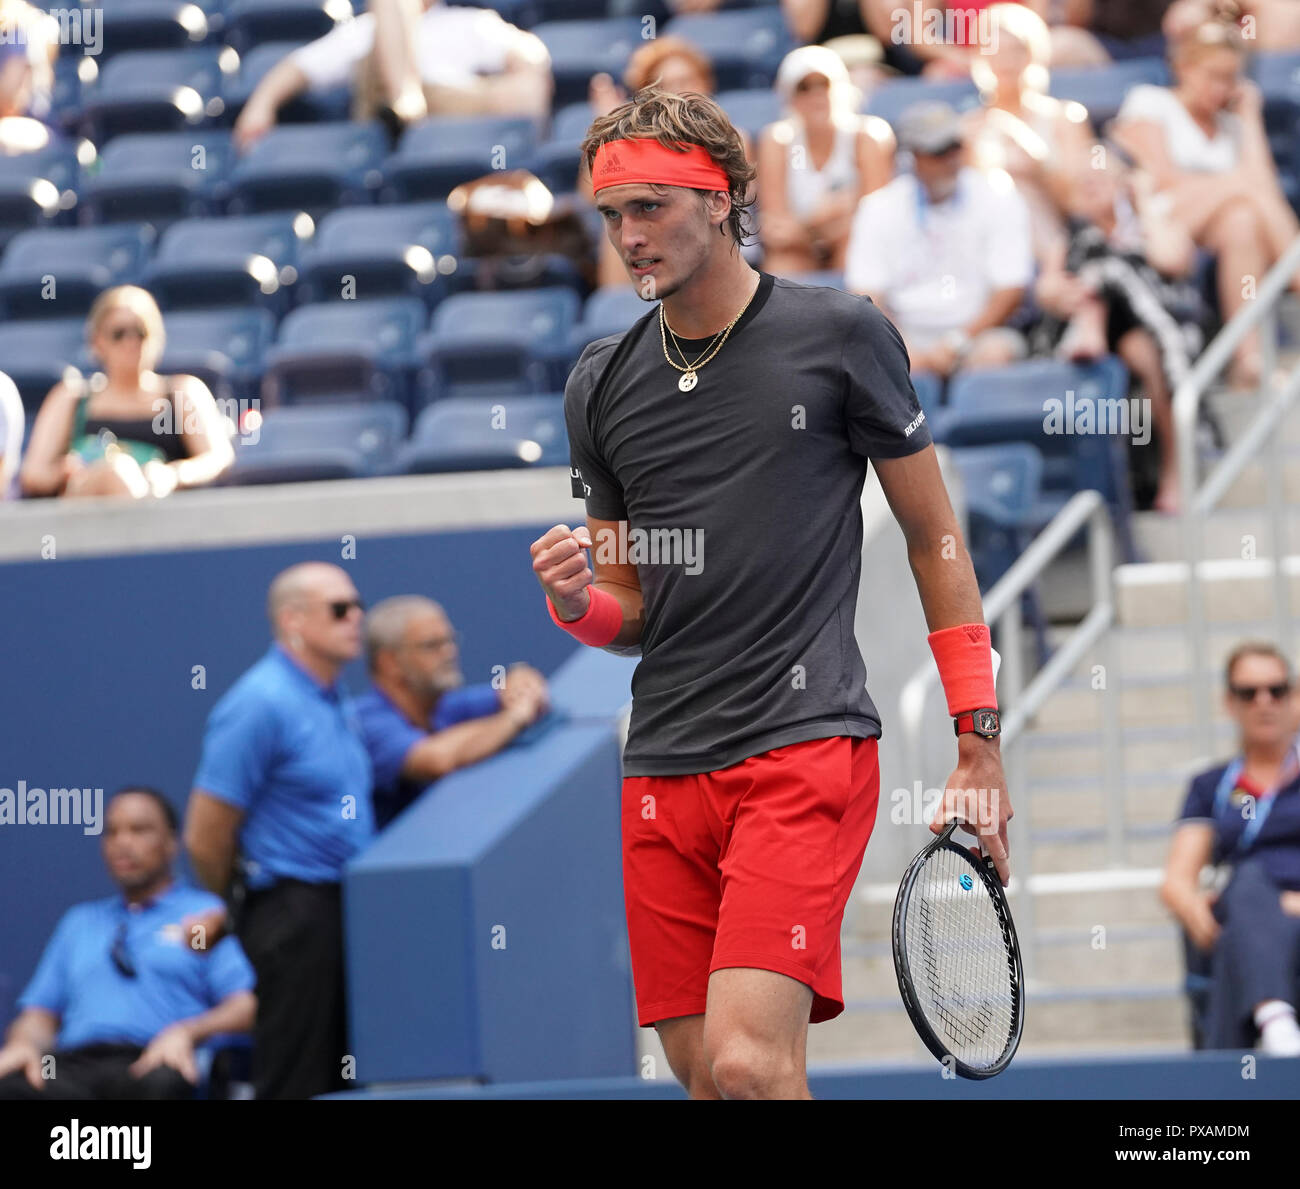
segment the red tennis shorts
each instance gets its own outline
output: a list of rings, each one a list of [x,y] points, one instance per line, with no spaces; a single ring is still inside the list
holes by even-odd
[[[843,1011],[840,946],[842,917],[875,822],[879,795],[878,741],[837,735],[767,751],[723,770],[694,775],[625,777],[622,788],[623,881],[639,1024],[705,1012],[709,974],[721,968],[752,967],[786,974],[813,988],[810,1023],[832,1019]]]

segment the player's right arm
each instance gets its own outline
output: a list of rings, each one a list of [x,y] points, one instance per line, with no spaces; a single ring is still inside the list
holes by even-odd
[[[639,647],[644,619],[644,605],[636,566],[607,556],[612,550],[603,546],[620,541],[619,522],[588,518],[586,525],[571,529],[563,524],[555,526],[530,546],[534,571],[561,621],[571,622],[585,615],[590,605],[589,587],[593,586],[615,598],[622,608],[623,622],[618,634],[605,648],[620,652]],[[590,565],[585,551],[594,547],[594,557]]]

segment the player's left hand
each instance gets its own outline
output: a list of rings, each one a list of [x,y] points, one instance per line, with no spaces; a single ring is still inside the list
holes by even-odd
[[[934,834],[940,834],[950,821],[958,819],[965,823],[959,828],[976,836],[992,859],[1003,887],[1009,883],[1010,873],[1007,823],[1014,814],[1007,791],[1000,752],[996,740],[987,740],[972,734],[959,736],[959,763],[948,779],[942,800],[930,828]],[[971,847],[972,854],[980,857],[980,847]]]

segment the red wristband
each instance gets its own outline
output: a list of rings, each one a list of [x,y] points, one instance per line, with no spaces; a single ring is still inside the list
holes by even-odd
[[[974,709],[997,709],[990,634],[987,625],[971,623],[956,626],[929,633],[928,641],[936,662],[947,699],[949,713],[954,717]]]
[[[616,598],[593,585],[588,587],[590,597],[589,606],[583,616],[574,621],[567,622],[560,620],[550,598],[546,600],[550,615],[554,623],[583,644],[595,647],[602,647],[611,643],[617,636],[623,625],[623,609]]]

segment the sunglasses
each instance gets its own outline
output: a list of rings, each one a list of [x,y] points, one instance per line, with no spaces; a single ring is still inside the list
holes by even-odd
[[[120,924],[111,946],[110,957],[118,971],[125,977],[132,978],[137,977],[137,970],[131,958],[126,944],[127,934],[127,923],[124,919]]]
[[[1260,692],[1267,692],[1273,701],[1280,701],[1290,693],[1292,688],[1291,683],[1285,683],[1255,686],[1230,686],[1230,694],[1239,701],[1247,704],[1255,702]]]
[[[108,337],[111,342],[118,343],[129,336],[134,337],[142,341],[148,337],[146,331],[138,325],[132,326],[119,326],[108,332]]]
[[[326,604],[335,620],[340,621],[344,620],[351,610],[355,609],[365,613],[365,604],[359,597],[349,600],[331,601]]]
[[[459,640],[458,632],[453,631],[449,634],[436,639],[416,641],[411,642],[409,647],[423,651],[439,651],[451,645],[457,644]]]

